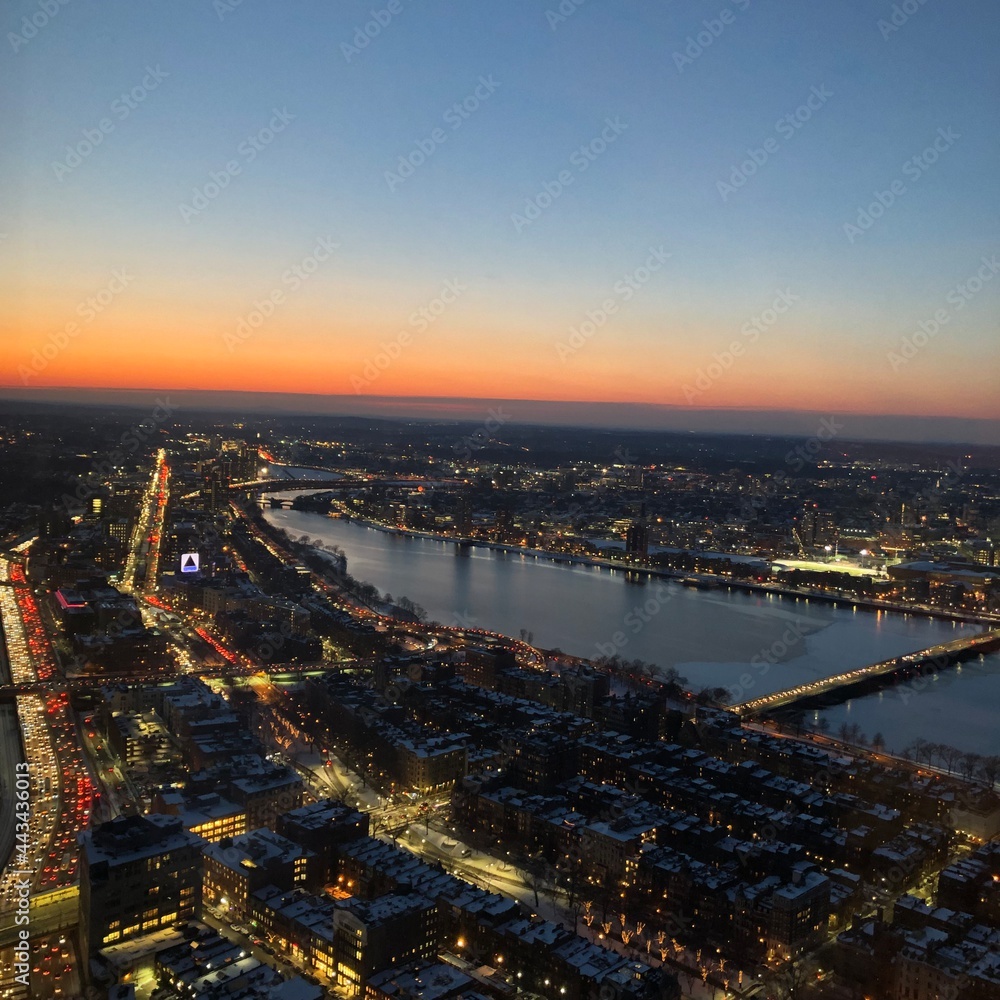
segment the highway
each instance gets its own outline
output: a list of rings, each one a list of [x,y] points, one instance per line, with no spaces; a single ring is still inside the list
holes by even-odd
[[[122,576],[121,589],[127,593],[145,592],[155,586],[159,557],[159,551],[168,494],[169,469],[166,463],[165,451],[161,448],[157,454],[155,465],[140,507],[140,512],[132,536]]]
[[[28,828],[23,850],[8,853],[0,882],[0,913],[13,911],[18,901],[17,883],[24,877],[23,872],[32,872],[34,881],[43,866],[44,850],[55,826],[57,811],[59,776],[54,750],[45,723],[44,703],[40,695],[27,695],[20,697],[13,715],[17,725],[6,730],[2,753],[5,785],[15,779],[17,764],[24,759],[29,764],[29,799]],[[0,611],[11,679],[17,683],[36,678],[31,663],[28,642],[13,586],[2,586],[0,590]],[[11,808],[3,810],[4,836],[9,836],[12,848],[17,815],[11,801]],[[11,563],[0,559],[0,582],[12,583]]]
[[[1,704],[0,709],[0,794],[2,805],[0,812],[0,862],[6,868],[13,852],[16,819],[14,805],[16,767],[24,758],[21,742],[21,733],[16,708],[10,704]]]
[[[2,805],[0,812],[0,865],[6,868],[13,852],[16,820],[15,813],[15,784],[18,765],[25,761],[20,725],[15,705],[11,703],[2,703],[0,707],[0,799]],[[0,677],[5,683],[11,680],[10,666],[8,657],[6,633],[4,627],[4,617],[16,610],[12,592],[5,586],[0,597]],[[0,576],[7,577],[5,565],[0,571]]]
[[[50,890],[74,887],[77,881],[78,853],[75,835],[89,823],[93,783],[82,756],[70,714],[67,694],[51,691],[56,673],[55,654],[21,564],[0,558],[0,588],[0,610],[9,659],[11,680],[16,684],[45,683],[49,688],[47,693],[20,694],[17,699],[17,712],[27,764],[29,787],[26,836],[14,852],[0,877],[0,925],[17,906],[19,883],[28,878],[32,902]]]

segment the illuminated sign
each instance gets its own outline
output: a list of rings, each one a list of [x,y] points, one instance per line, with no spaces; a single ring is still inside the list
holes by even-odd
[[[198,552],[186,553],[181,556],[180,567],[182,573],[195,573],[199,571],[200,562]]]

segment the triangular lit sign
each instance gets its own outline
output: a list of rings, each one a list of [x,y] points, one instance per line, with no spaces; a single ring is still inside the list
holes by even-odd
[[[200,564],[199,555],[196,551],[195,553],[186,553],[181,556],[181,573],[198,573]]]

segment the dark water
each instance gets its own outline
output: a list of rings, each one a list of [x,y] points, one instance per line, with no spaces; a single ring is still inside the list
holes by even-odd
[[[291,510],[268,510],[267,519],[297,536],[305,534],[339,546],[346,552],[350,574],[398,597],[406,596],[424,607],[431,618],[445,623],[484,627],[515,635],[523,628],[533,632],[537,644],[591,657],[602,650],[679,668],[695,686],[728,685],[749,671],[754,675],[755,693],[763,693],[931,645],[964,634],[971,627],[906,615],[838,609],[814,600],[737,593],[726,590],[698,591],[665,581],[635,582],[619,569],[566,566],[538,558],[476,548],[460,550],[451,542],[389,534],[351,521]],[[779,661],[765,672],[759,667],[772,659]]]
[[[879,693],[845,703],[823,713],[830,723],[830,732],[835,734],[843,722],[859,724],[863,734],[870,737],[879,732],[885,736],[887,749],[901,751],[918,738],[951,745],[963,750],[988,755],[1000,754],[1000,652],[995,652],[927,678],[920,678],[916,683],[888,688]]]
[[[527,628],[537,644],[585,656],[614,652],[678,669],[694,689],[711,686],[729,687],[738,701],[918,649],[975,631],[974,627],[907,615],[835,608],[813,600],[715,590],[697,591],[666,581],[637,582],[618,569],[566,566],[541,559],[478,548],[461,550],[451,542],[389,534],[354,522],[290,510],[269,510],[265,515],[272,524],[340,546],[347,553],[349,573],[397,597],[406,596],[423,606],[433,620],[515,634]],[[844,721],[857,722],[868,736],[881,731],[889,748],[901,749],[919,736],[981,753],[1000,753],[1000,653],[942,673],[922,689],[894,688],[827,711],[833,732]]]

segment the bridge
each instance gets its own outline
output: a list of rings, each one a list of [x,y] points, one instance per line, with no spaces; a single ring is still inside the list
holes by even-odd
[[[72,885],[35,894],[30,899],[28,928],[33,938],[58,932],[68,932],[76,927],[79,917],[79,884]],[[7,910],[0,912],[0,948],[12,948],[20,939],[20,932],[23,922],[18,920],[16,912]]]
[[[346,477],[336,479],[322,478],[281,479],[271,478],[235,483],[231,483],[229,488],[233,492],[262,492],[307,489],[338,491],[381,486],[446,486],[459,484],[460,480],[450,479],[431,480],[424,477],[396,477],[390,478],[380,477],[366,478]]]
[[[328,490],[358,489],[370,485],[379,485],[377,481],[353,479],[346,480],[342,479],[333,480],[329,479],[268,479],[249,482],[232,483],[229,488],[231,492],[262,492],[307,489]]]
[[[813,704],[825,706],[877,690],[887,683],[928,672],[933,672],[996,649],[1000,647],[1000,628],[936,645],[914,653],[892,658],[826,678],[773,693],[731,707],[731,710],[743,716],[754,716],[793,706],[802,707]]]
[[[60,681],[55,679],[0,685],[0,702],[14,700],[18,695],[37,694],[50,694],[64,691],[69,693],[89,691],[99,687],[123,684],[149,684],[172,683],[187,677],[219,677],[228,676],[253,678],[263,675],[271,680],[281,680],[303,676],[318,675],[332,671],[354,670],[372,667],[375,661],[371,659],[350,659],[352,660],[302,664],[292,663],[250,668],[229,664],[198,669],[186,674],[171,672],[99,674],[75,677]]]

